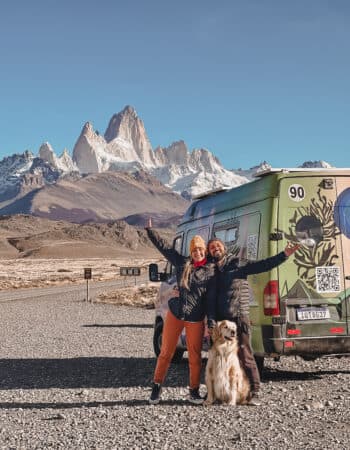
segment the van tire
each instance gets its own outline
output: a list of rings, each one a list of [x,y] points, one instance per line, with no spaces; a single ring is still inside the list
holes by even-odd
[[[263,378],[264,366],[264,356],[262,356],[254,355],[254,356],[259,373],[261,379]]]
[[[163,329],[163,323],[164,322],[160,321],[159,322],[155,324],[153,339],[153,346],[155,355],[158,357],[160,353],[162,337]],[[172,362],[176,363],[180,363],[183,357],[184,351],[185,350],[180,349],[176,349],[176,350],[172,359]]]

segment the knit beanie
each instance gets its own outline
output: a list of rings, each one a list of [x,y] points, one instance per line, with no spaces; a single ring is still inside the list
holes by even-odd
[[[191,239],[189,248],[190,250],[190,255],[195,248],[203,248],[205,251],[206,249],[206,245],[204,240],[200,235],[196,235]]]

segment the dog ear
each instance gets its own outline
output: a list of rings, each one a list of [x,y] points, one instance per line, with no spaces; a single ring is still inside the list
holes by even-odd
[[[218,325],[219,324],[215,324],[214,329],[213,327],[212,335],[211,337],[213,342],[217,341],[220,337],[220,329]]]

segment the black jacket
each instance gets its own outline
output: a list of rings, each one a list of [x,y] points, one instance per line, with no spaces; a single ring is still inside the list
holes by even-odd
[[[283,263],[287,258],[284,251],[275,256],[255,262],[251,262],[239,267],[239,259],[228,256],[226,256],[226,260],[222,266],[217,266],[216,270],[217,276],[217,294],[216,301],[208,304],[208,326],[212,327],[216,321],[225,320],[234,320],[237,316],[237,312],[242,309],[238,303],[242,301],[237,280],[246,280],[248,275],[256,274],[268,271]]]
[[[198,322],[204,319],[209,303],[215,303],[216,289],[215,264],[207,264],[193,269],[190,275],[189,286],[189,290],[180,285],[181,276],[185,265],[189,258],[185,257],[177,252],[166,240],[162,239],[156,231],[150,228],[146,228],[148,236],[152,242],[163,255],[176,269],[177,282],[179,289],[179,298],[175,301],[169,301],[169,308],[174,315],[179,319],[191,322]]]

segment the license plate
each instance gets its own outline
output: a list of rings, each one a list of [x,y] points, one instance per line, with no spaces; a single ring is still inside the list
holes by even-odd
[[[302,320],[315,320],[328,319],[330,318],[330,314],[328,308],[300,308],[296,310],[297,312],[297,319],[301,321]]]

